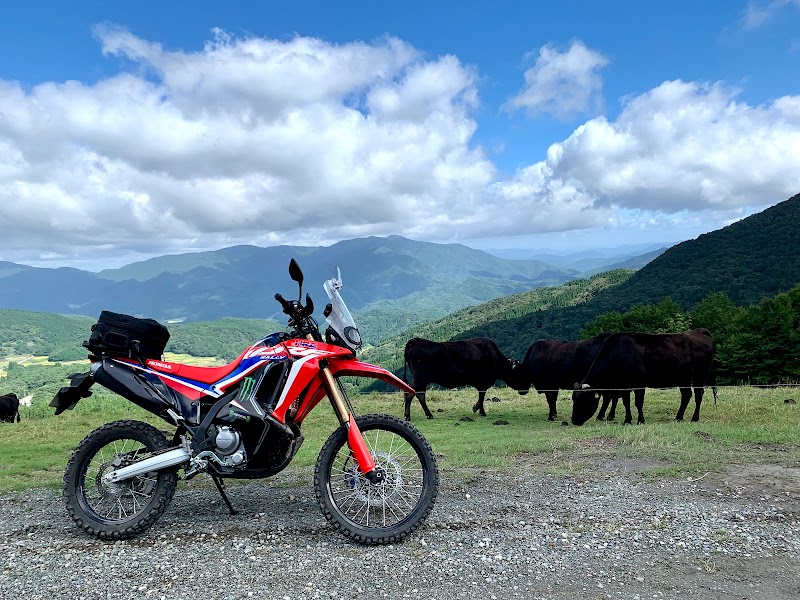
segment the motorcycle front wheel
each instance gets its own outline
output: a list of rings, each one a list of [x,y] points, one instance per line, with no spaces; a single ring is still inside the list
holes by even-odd
[[[324,516],[340,533],[357,542],[376,545],[399,542],[418,528],[427,518],[432,510],[438,493],[439,479],[438,466],[431,446],[417,428],[410,423],[389,415],[374,414],[357,417],[356,421],[377,468],[382,469],[385,475],[381,483],[373,484],[360,472],[358,465],[347,444],[347,429],[342,424],[328,439],[321,450],[316,463],[314,482],[316,496]]]
[[[65,471],[63,492],[68,512],[77,525],[87,533],[102,539],[116,540],[129,538],[144,531],[154,524],[167,508],[174,494],[177,484],[177,474],[173,469],[147,473],[116,483],[104,482],[103,475],[112,470],[129,465],[157,451],[167,449],[169,444],[165,435],[151,425],[139,421],[125,420],[106,424],[90,433],[73,452]]]

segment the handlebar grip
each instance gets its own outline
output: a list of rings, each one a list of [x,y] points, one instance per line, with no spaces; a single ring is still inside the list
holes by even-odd
[[[280,293],[276,293],[274,297],[282,306],[284,310],[285,311],[286,311],[288,307],[288,303],[287,302]]]

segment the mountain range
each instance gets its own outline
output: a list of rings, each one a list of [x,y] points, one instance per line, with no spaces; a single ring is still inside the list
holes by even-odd
[[[367,334],[380,337],[498,297],[574,280],[578,272],[533,259],[512,261],[458,244],[440,244],[414,241],[398,236],[351,239],[326,247],[277,246],[273,247],[237,246],[214,251],[164,256],[97,273],[72,268],[44,269],[0,261],[0,308],[95,316],[103,309],[170,321],[208,321],[226,317],[283,319],[273,295],[278,291],[289,298],[298,292],[286,271],[290,258],[296,258],[305,272],[305,291],[312,293],[319,313],[327,301],[321,289],[322,282],[331,276],[333,265],[341,266],[345,288],[343,294],[350,308],[360,315]]]
[[[426,291],[431,302],[457,292],[436,281],[446,281],[447,271],[453,278],[462,277],[461,289],[493,281],[497,286],[531,285],[531,281],[542,281],[542,264],[500,259],[468,248],[464,255],[492,259],[476,265],[457,264],[462,245],[443,246],[456,264],[444,265],[421,291],[412,285],[405,289],[396,281],[393,296],[376,301],[373,287],[383,281],[377,267],[360,271],[354,267],[387,257],[396,259],[381,264],[401,281],[411,271],[391,270],[394,264],[418,265],[442,256],[436,244],[424,245],[401,238],[367,238],[339,244],[336,259],[343,268],[346,300],[352,305],[374,308],[358,315],[359,325],[379,335],[364,335],[371,344],[385,340],[364,352],[364,358],[401,369],[402,347],[409,337],[417,335],[439,340],[490,337],[509,355],[520,359],[531,342],[540,338],[577,339],[580,329],[601,314],[627,310],[636,305],[655,304],[669,297],[685,309],[690,309],[712,292],[723,292],[737,305],[752,305],[793,288],[800,279],[800,194],[768,209],[718,230],[671,247],[637,271],[627,270],[610,271],[588,279],[572,280],[558,287],[537,288],[491,300],[421,324],[407,306]],[[22,314],[0,310],[1,354],[35,352],[55,347],[72,347],[85,332],[86,323],[47,320],[55,315]],[[197,266],[185,254],[177,259],[183,263],[156,263],[170,257],[135,265],[118,281],[109,278],[113,271],[91,276],[96,285],[140,285],[206,270],[218,273],[242,267],[228,253],[260,251],[247,247],[194,256],[195,261],[216,261],[213,266]],[[175,351],[213,353],[224,333],[231,329],[231,351],[274,323],[232,322],[211,325],[200,323],[175,327]],[[315,274],[321,279],[326,276],[321,260],[311,260],[320,249],[283,249],[279,264],[272,267],[274,281],[280,275],[283,294],[288,296],[291,284],[283,268],[290,256],[298,257],[310,281]],[[4,283],[41,270],[0,262],[0,292]],[[403,248],[413,248],[421,258],[402,253]],[[472,302],[486,291],[473,290]],[[361,253],[347,257],[342,248]],[[365,297],[358,293],[365,288],[374,294]],[[492,269],[506,269],[501,279]],[[65,276],[76,270],[55,270]],[[128,278],[133,272],[144,281]],[[645,254],[637,261],[652,258]],[[185,270],[172,273],[167,268]],[[268,302],[273,297],[262,292]]]

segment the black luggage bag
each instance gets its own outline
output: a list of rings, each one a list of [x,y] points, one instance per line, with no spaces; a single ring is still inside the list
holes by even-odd
[[[91,327],[92,332],[88,341],[83,342],[83,346],[96,355],[123,356],[144,359],[156,359],[160,360],[170,336],[169,331],[163,325],[152,319],[142,319],[123,314],[106,311],[102,311],[97,323]]]

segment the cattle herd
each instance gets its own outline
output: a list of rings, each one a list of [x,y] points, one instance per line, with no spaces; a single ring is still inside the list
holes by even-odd
[[[417,392],[405,396],[405,418],[410,420],[410,404],[415,394],[427,418],[434,418],[425,401],[426,387],[432,383],[447,388],[470,386],[478,389],[478,401],[472,409],[485,417],[484,401],[487,390],[499,379],[523,395],[532,387],[547,398],[549,420],[557,419],[556,404],[559,390],[572,390],[572,424],[582,425],[596,413],[601,399],[603,403],[597,418],[602,420],[610,403],[609,420],[613,420],[617,401],[622,398],[626,413],[624,424],[632,424],[630,397],[634,393],[639,425],[644,423],[643,405],[646,388],[679,388],[681,398],[676,420],[682,421],[694,389],[695,405],[691,421],[698,421],[705,386],[711,385],[717,398],[713,371],[714,343],[709,330],[695,329],[684,333],[664,334],[620,333],[605,334],[581,341],[538,340],[531,345],[521,363],[506,358],[493,341],[483,338],[441,343],[417,338],[408,341],[404,351],[405,367],[412,375],[411,385]]]
[[[417,393],[405,395],[404,416],[410,421],[412,399],[416,396],[427,418],[434,418],[425,400],[427,386],[434,384],[450,389],[465,386],[476,387],[479,397],[472,410],[486,417],[484,405],[486,393],[499,380],[524,396],[532,387],[547,398],[549,421],[557,419],[556,402],[560,390],[571,390],[573,403],[571,419],[573,424],[582,425],[596,413],[602,399],[597,419],[604,419],[610,404],[607,420],[614,420],[617,401],[622,398],[625,409],[625,424],[632,424],[630,404],[631,391],[634,395],[638,424],[644,424],[643,403],[646,388],[679,388],[681,400],[675,419],[682,421],[694,389],[695,406],[691,421],[698,421],[705,386],[711,386],[717,398],[713,371],[714,343],[709,330],[695,329],[684,333],[666,334],[617,333],[605,334],[581,341],[538,340],[530,346],[522,362],[513,361],[504,356],[494,341],[482,338],[450,342],[438,342],[417,338],[407,341],[404,352],[404,380],[409,370],[412,377],[410,384]],[[19,421],[19,400],[15,394],[0,395],[0,421],[10,422]]]

